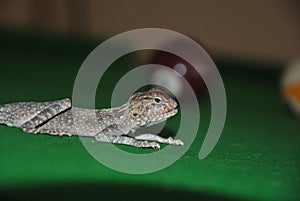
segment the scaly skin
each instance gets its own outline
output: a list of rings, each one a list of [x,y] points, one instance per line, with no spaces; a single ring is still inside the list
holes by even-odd
[[[144,147],[161,148],[158,142],[176,145],[183,145],[182,140],[175,140],[171,137],[166,139],[153,134],[144,134],[133,137],[123,136],[130,133],[134,133],[136,129],[153,125],[166,120],[177,113],[177,103],[165,92],[161,89],[157,88],[153,88],[145,92],[139,92],[132,95],[127,103],[119,107],[107,109],[85,109],[71,106],[71,101],[66,99],[50,102],[24,102],[7,104],[0,106],[0,124],[5,124],[9,126],[19,127],[24,131],[30,133],[45,133],[53,135],[62,135],[66,134],[70,136],[75,135],[89,137],[93,137],[98,141],[103,142],[123,144],[139,147]],[[157,141],[156,142],[140,141],[139,140]]]

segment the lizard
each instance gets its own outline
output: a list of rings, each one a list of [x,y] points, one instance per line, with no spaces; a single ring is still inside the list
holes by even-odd
[[[72,106],[71,100],[67,98],[59,100],[47,102],[23,102],[11,103],[0,105],[0,123],[9,126],[21,128],[25,133],[40,133],[63,136],[61,135],[92,137],[98,142],[102,142],[128,145],[138,147],[160,149],[160,143],[175,145],[180,146],[184,145],[183,141],[170,137],[166,139],[155,134],[147,133],[134,136],[134,132],[139,128],[146,127],[162,122],[175,115],[178,111],[177,102],[173,99],[163,90],[159,88],[153,88],[147,91],[134,93],[125,104],[118,107],[99,109],[88,109]]]

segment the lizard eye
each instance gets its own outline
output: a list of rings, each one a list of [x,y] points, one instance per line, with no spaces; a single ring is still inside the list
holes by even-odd
[[[154,99],[155,103],[160,103],[161,101],[161,99],[160,98],[156,98]]]
[[[135,116],[136,118],[137,114],[136,111],[135,113],[134,111],[133,116]]]

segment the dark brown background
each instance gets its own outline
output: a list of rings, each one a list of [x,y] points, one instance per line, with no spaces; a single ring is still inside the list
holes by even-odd
[[[133,0],[127,1],[69,0],[0,0],[0,26],[23,28],[30,28],[66,34],[74,33],[80,33],[92,38],[103,36],[110,36],[130,29],[149,27],[159,27],[174,30],[197,38],[214,53],[219,53],[242,57],[284,62],[286,62],[300,55],[300,5],[297,1],[287,0],[262,0],[243,1],[233,0],[219,1],[215,0],[207,1],[200,0],[180,1],[176,0],[170,1],[163,1],[155,0],[147,1]]]

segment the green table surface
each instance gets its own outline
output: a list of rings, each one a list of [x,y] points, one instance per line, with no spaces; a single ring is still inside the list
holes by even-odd
[[[187,152],[176,162],[167,168],[157,172],[141,175],[124,174],[107,168],[92,157],[84,147],[78,137],[62,137],[25,134],[20,129],[0,126],[0,188],[1,196],[12,199],[56,199],[60,198],[73,199],[89,197],[100,199],[104,198],[140,200],[155,200],[161,198],[166,200],[201,199],[271,200],[299,200],[299,156],[300,122],[284,105],[279,92],[279,80],[281,73],[277,68],[280,64],[257,62],[224,57],[215,58],[225,85],[227,96],[227,117],[223,133],[217,145],[211,154],[203,160],[198,160],[198,154],[209,124],[210,114],[210,101],[207,97],[200,100],[201,116],[200,129],[194,142]],[[52,36],[45,34],[28,34],[0,30],[1,41],[0,60],[1,71],[0,78],[0,104],[19,101],[47,101],[71,96],[75,77],[84,59],[101,41],[91,41],[76,37],[71,38]],[[128,70],[125,66],[138,65],[130,60],[135,56],[116,61],[98,86],[102,97],[97,99],[97,107],[108,107],[113,86],[106,83],[114,83]],[[178,115],[167,122],[167,128],[171,130],[175,129],[179,119]],[[119,145],[124,151],[137,152],[136,148]],[[137,150],[142,153],[151,151]]]

